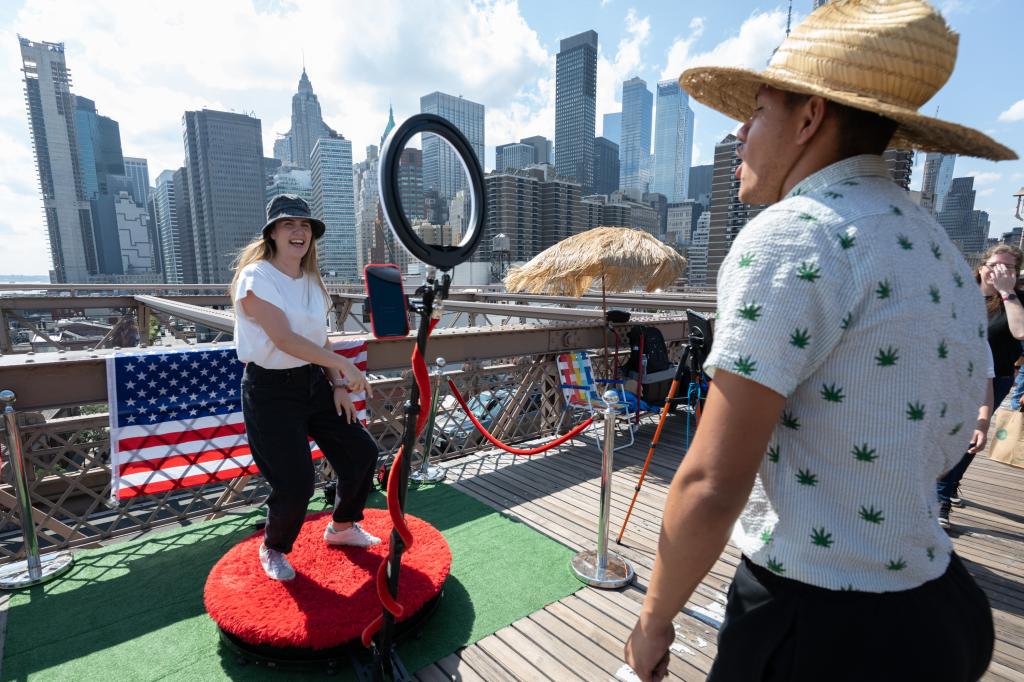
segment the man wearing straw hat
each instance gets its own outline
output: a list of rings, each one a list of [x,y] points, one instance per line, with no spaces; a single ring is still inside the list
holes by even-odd
[[[655,566],[640,617],[626,645],[625,658],[643,681],[666,677],[675,617],[720,555],[730,535],[743,554],[730,589],[710,680],[975,680],[985,673],[995,639],[988,601],[959,560],[937,520],[936,479],[960,459],[984,396],[986,354],[984,305],[967,264],[936,221],[890,180],[881,153],[888,147],[941,151],[998,160],[1016,158],[1012,151],[976,131],[916,113],[951,76],[958,42],[937,11],[921,0],[836,0],[812,13],[781,45],[764,72],[708,67],[685,70],[679,83],[697,100],[743,123],[738,133],[740,199],[749,204],[772,204],[737,235],[719,275],[716,338],[705,368],[714,378],[701,426],[669,489]]]

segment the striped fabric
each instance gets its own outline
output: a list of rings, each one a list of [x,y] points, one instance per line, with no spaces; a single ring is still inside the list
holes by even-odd
[[[107,360],[107,378],[110,407],[110,427],[112,479],[111,498],[116,501],[258,474],[247,443],[241,408],[241,379],[245,364],[238,361],[234,347],[213,349],[180,349],[117,354]],[[352,360],[362,371],[366,369],[367,343],[361,340],[336,342],[334,350]],[[360,421],[367,422],[365,394],[352,395]],[[311,452],[315,459],[323,455],[312,441]]]

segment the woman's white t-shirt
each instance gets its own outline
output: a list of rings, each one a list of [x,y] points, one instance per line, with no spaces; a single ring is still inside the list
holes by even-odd
[[[310,363],[282,351],[276,347],[262,327],[242,310],[241,301],[251,291],[259,298],[277,307],[283,311],[293,332],[302,336],[319,346],[323,346],[327,339],[327,302],[319,285],[314,276],[307,273],[297,279],[290,277],[273,266],[269,261],[261,260],[246,266],[241,270],[234,291],[234,310],[235,314],[234,335],[239,361],[252,362],[266,369],[287,369],[301,366]]]

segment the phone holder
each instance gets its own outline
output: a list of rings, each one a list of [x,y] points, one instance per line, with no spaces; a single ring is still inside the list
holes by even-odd
[[[418,114],[409,118],[391,133],[383,145],[378,175],[379,189],[384,214],[395,236],[414,257],[428,265],[447,271],[468,259],[476,248],[482,236],[486,211],[483,172],[480,162],[467,139],[457,127],[448,120],[433,114]],[[399,162],[401,154],[409,140],[417,134],[434,134],[444,139],[455,151],[468,177],[470,193],[471,209],[468,229],[458,245],[437,245],[425,243],[414,230],[403,210],[399,188]]]

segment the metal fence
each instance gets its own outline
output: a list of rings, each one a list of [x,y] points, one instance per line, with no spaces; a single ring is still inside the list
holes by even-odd
[[[43,552],[83,546],[160,527],[213,517],[232,509],[261,503],[270,491],[261,477],[255,476],[111,503],[110,447],[103,358],[89,352],[0,357],[0,389],[9,388],[26,397],[18,418],[29,481],[29,491],[40,548]],[[438,355],[446,356],[451,377],[489,430],[498,438],[512,443],[549,436],[558,431],[564,406],[554,359],[559,352],[598,348],[604,327],[595,323],[554,323],[546,325],[517,325],[499,330],[484,328],[451,329],[441,333],[431,342],[431,361]],[[374,396],[369,402],[369,429],[383,458],[394,452],[401,440],[403,413],[410,378],[407,370],[398,377],[374,381]],[[461,456],[490,447],[464,417],[460,408],[442,387],[429,456],[434,461]],[[0,564],[25,556],[5,438],[0,473]],[[370,371],[400,368],[412,345],[403,341],[370,342]],[[662,319],[652,322],[661,328],[671,349],[677,352],[685,335],[685,323],[678,319]],[[74,406],[78,416],[48,417],[58,407]]]

